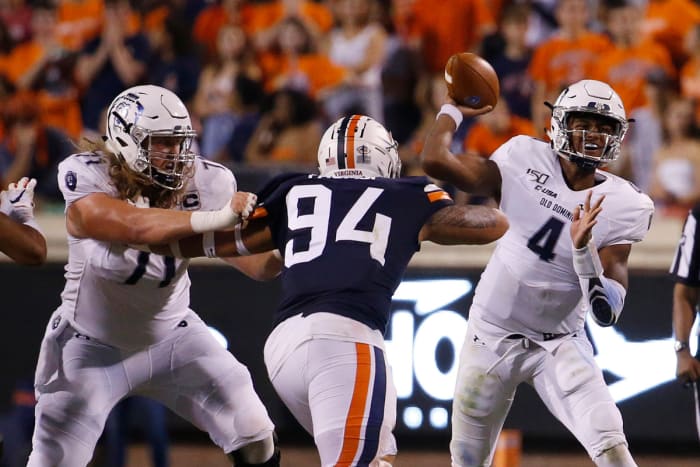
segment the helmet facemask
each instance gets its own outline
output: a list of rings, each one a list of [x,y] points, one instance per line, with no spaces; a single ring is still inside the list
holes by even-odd
[[[554,108],[552,119],[560,120],[560,128],[554,135],[553,143],[559,154],[583,167],[592,168],[603,166],[617,159],[621,149],[621,145],[628,126],[627,122],[622,122],[615,118],[604,116],[598,113],[566,110],[559,108]],[[592,121],[597,123],[596,128],[589,128]],[[610,130],[598,130],[601,126],[610,128]]]
[[[140,129],[145,135],[139,145],[139,149],[137,157],[137,163],[146,166],[142,173],[151,183],[169,190],[179,190],[191,175],[195,156],[191,151],[192,144],[195,137],[194,132],[162,131],[152,131]]]

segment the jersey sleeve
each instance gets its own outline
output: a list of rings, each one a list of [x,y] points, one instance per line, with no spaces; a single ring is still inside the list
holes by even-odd
[[[524,149],[520,146],[531,137],[524,136],[515,136],[496,149],[491,156],[490,159],[496,163],[501,173],[502,179],[505,180],[509,174],[516,175],[515,171],[523,165],[516,165],[514,161],[519,159],[521,164],[522,164],[522,156],[524,153]],[[518,152],[520,155],[518,158]]]
[[[431,214],[447,206],[455,204],[450,195],[445,190],[431,182],[426,178],[423,183],[424,183],[423,191],[429,204],[429,210]]]
[[[270,228],[273,238],[273,242],[279,247],[279,242],[283,238],[286,227],[286,196],[288,192],[295,183],[308,179],[308,174],[283,174],[273,178],[258,191],[258,204],[250,217],[251,220],[264,219],[267,224]]]
[[[212,162],[198,157],[196,166],[195,179],[197,189],[201,194],[201,210],[217,210],[223,208],[226,204],[230,202],[232,196],[237,190],[237,182],[232,172],[226,167],[218,163]]]
[[[672,264],[669,271],[673,279],[677,282],[692,286],[700,286],[700,229],[698,223],[700,216],[700,203],[689,213],[684,224],[681,237],[678,243]]]
[[[88,195],[94,193],[105,193],[111,196],[116,195],[116,190],[110,181],[108,174],[108,164],[106,160],[98,154],[90,153],[70,155],[58,165],[58,185],[66,203],[66,208],[75,202]]]
[[[606,239],[605,245],[622,244],[630,244],[639,242],[643,240],[649,230],[653,216],[654,210],[654,205],[650,198],[646,195],[640,192],[635,192],[635,197],[631,199],[627,198],[630,203],[624,203],[621,209],[617,209],[613,216],[614,222],[614,227],[611,232],[610,238]],[[605,209],[605,203],[602,208]]]

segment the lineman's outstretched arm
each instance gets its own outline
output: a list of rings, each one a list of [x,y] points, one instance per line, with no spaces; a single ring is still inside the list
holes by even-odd
[[[25,265],[41,265],[46,259],[47,251],[47,247],[45,238],[41,232],[28,225],[16,222],[6,215],[0,212],[0,250],[17,263]]]
[[[452,205],[439,210],[429,219],[421,230],[419,236],[419,241],[429,240],[439,244],[449,245],[458,244],[486,244],[498,239],[506,232],[509,226],[507,219],[500,210],[481,206],[459,205]]]

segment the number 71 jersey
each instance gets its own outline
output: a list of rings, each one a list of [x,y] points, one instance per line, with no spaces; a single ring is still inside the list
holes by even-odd
[[[419,249],[419,233],[427,219],[440,209],[453,203],[448,194],[424,177],[410,177],[398,179],[378,178],[329,178],[310,175],[298,175],[274,180],[258,195],[262,203],[253,216],[266,216],[275,244],[285,258],[282,274],[283,296],[275,317],[275,325],[292,315],[328,312],[350,317],[384,333],[393,294],[413,254]]]
[[[597,248],[618,244],[631,244],[642,240],[649,228],[654,208],[651,199],[626,180],[607,172],[597,171],[596,178],[600,182],[590,189],[575,191],[569,188],[563,176],[559,157],[545,141],[519,135],[505,143],[490,157],[499,167],[502,180],[500,207],[509,220],[509,230],[499,241],[477,287],[471,314],[508,330],[520,332],[529,330],[536,334],[573,332],[583,327],[587,303],[577,306],[582,297],[578,278],[573,268],[570,228],[576,206],[583,204],[588,192],[592,191],[592,204],[604,195],[602,210],[593,229],[593,238]]]

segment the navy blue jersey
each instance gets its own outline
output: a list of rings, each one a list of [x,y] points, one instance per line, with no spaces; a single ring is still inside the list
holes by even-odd
[[[700,286],[700,205],[698,203],[689,213],[685,221],[681,238],[677,246],[675,255],[670,270],[670,274],[675,281],[691,286]]]
[[[412,256],[419,248],[418,235],[426,220],[440,209],[453,203],[448,194],[424,177],[393,179],[324,178],[311,175],[301,175],[274,180],[260,192],[261,204],[255,216],[266,215],[276,245],[284,257],[284,267],[282,271],[283,297],[275,316],[275,325],[293,315],[329,312],[353,318],[375,329],[385,331],[392,297]]]

